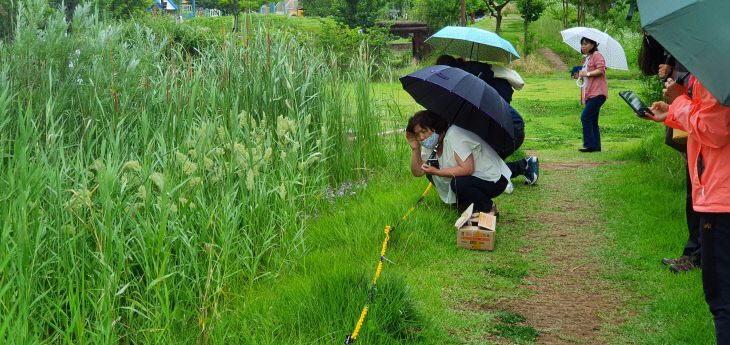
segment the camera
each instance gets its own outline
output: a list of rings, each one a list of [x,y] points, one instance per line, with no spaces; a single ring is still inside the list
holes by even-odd
[[[426,164],[432,166],[436,168],[439,168],[439,163],[437,158],[433,157],[432,158],[428,158],[425,163]]]

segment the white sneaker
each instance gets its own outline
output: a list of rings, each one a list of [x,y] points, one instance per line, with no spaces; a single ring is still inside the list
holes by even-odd
[[[527,165],[527,169],[524,175],[525,179],[525,184],[529,185],[533,185],[537,182],[539,175],[539,162],[537,157],[531,156],[526,158]]]
[[[512,194],[514,187],[511,181],[508,181],[508,185],[506,187],[504,191],[504,193],[508,194]]]

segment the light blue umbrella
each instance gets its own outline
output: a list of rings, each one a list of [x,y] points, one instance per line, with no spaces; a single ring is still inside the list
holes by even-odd
[[[449,54],[461,56],[470,60],[483,61],[493,61],[507,63],[511,62],[512,58],[520,58],[517,52],[510,42],[492,32],[480,28],[453,26],[446,26],[424,41],[437,49]]]
[[[730,58],[730,26],[727,21],[730,14],[730,1],[726,0],[639,0],[638,5],[640,13],[642,28],[653,37],[700,81],[718,101],[725,105],[730,107],[730,70],[728,62]]]

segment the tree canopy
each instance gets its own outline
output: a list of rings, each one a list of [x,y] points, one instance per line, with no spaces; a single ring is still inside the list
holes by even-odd
[[[426,21],[429,27],[434,30],[438,30],[448,25],[458,25],[461,17],[461,11],[460,0],[415,0],[415,8],[417,9],[419,17]],[[467,16],[481,10],[487,9],[487,3],[483,0],[465,0],[465,9]]]
[[[114,18],[130,18],[136,15],[143,14],[146,10],[148,8],[153,5],[154,1],[152,0],[131,0],[125,1],[103,0],[98,0],[100,9],[103,9],[110,16]]]
[[[353,28],[356,27],[361,27],[366,28],[374,26],[379,13],[384,9],[385,4],[385,0],[334,0],[333,5],[335,18],[345,24]]]

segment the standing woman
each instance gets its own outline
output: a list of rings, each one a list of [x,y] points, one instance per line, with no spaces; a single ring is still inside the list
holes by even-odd
[[[605,74],[606,66],[605,60],[601,53],[597,51],[597,43],[590,39],[583,37],[581,40],[581,50],[586,56],[582,70],[572,76],[575,78],[582,78],[581,93],[581,104],[585,104],[581,117],[583,132],[583,147],[578,151],[585,152],[601,152],[600,131],[598,125],[598,120],[600,108],[606,100],[607,96],[607,83]]]

